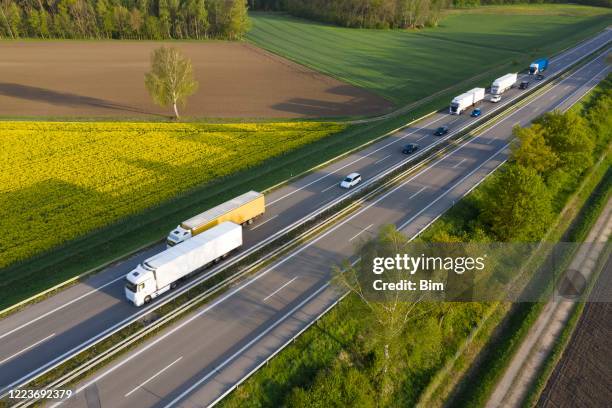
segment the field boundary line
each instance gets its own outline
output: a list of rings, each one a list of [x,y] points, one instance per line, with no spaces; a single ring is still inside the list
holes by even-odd
[[[282,246],[286,249],[290,249],[294,245],[300,245],[300,238],[308,236],[339,220],[341,216],[348,213],[366,199],[374,195],[404,178],[418,168],[425,166],[427,161],[433,162],[439,159],[442,159],[456,151],[456,144],[451,141],[441,150],[445,150],[443,157],[441,158],[443,151],[435,152],[425,160],[417,163],[413,166],[402,170],[402,166],[410,164],[410,160],[400,162],[385,174],[388,176],[392,175],[392,170],[400,170],[400,174],[392,176],[390,180],[377,179],[383,183],[378,186],[374,185],[374,190],[365,192],[365,197],[357,197],[357,200],[348,204],[346,208],[340,210],[329,219],[323,221],[320,225],[316,225],[293,240]],[[181,314],[195,306],[202,300],[207,298],[219,290],[247,275],[258,267],[264,265],[269,259],[257,260],[251,267],[248,267],[236,274],[230,276],[198,296],[162,318],[151,326],[145,328],[126,339],[131,343],[151,332],[165,323],[169,323]],[[517,105],[523,105],[540,96],[552,87],[559,84],[558,79],[567,75],[569,71],[574,71],[570,76],[575,74],[577,69],[582,68],[583,64],[577,63],[551,77],[541,86],[537,86],[531,94],[521,94],[510,101],[518,100]],[[457,135],[459,139],[465,140],[459,147],[469,143],[471,139],[479,136],[474,134],[476,132],[480,133],[488,129],[491,124],[495,125],[495,118],[498,116],[505,116],[508,109],[504,109],[507,105],[501,106],[497,110],[491,112],[494,113],[501,111],[492,117],[491,122],[485,122],[484,124],[470,123],[464,126],[463,130],[470,129],[464,132],[460,130],[450,135],[445,140]],[[69,381],[82,374],[87,372],[94,366],[116,353],[122,351],[122,343],[115,345],[101,355],[93,358],[93,360],[86,363],[80,369],[77,367],[70,373],[68,373],[69,379],[58,379],[45,387],[54,387],[59,385],[58,382]],[[182,291],[184,292],[177,293],[174,298],[188,290],[197,286],[195,283]],[[70,360],[71,356],[45,371],[47,372],[64,362]],[[509,105],[510,110],[516,111],[516,105]],[[418,175],[432,166],[431,165],[420,170]],[[355,193],[363,191],[367,185],[363,185],[361,189],[355,191]],[[413,177],[399,183],[402,185],[410,181]],[[495,155],[496,155],[507,147],[505,144]],[[274,254],[278,255],[282,253],[282,247]],[[114,330],[115,334],[124,327]],[[597,59],[600,55],[588,62],[590,63]],[[204,277],[196,283],[202,283]],[[145,315],[143,310],[143,314],[137,318],[141,318]],[[30,378],[27,382],[34,380],[36,378]],[[392,192],[399,187],[391,188]],[[331,229],[328,233],[337,228],[337,226]],[[154,310],[147,310],[147,314]],[[84,351],[87,349],[81,349],[79,353]],[[264,275],[256,275],[255,278],[259,277]],[[390,192],[386,192],[385,196],[389,194]],[[168,299],[164,304],[172,299]],[[37,377],[43,374],[39,373]],[[97,343],[102,340],[98,339]],[[87,347],[91,348],[91,344]]]
[[[112,264],[127,258],[162,241],[163,239],[150,242],[84,272],[30,297],[6,308],[0,311],[0,319],[4,318],[9,315],[32,303],[36,303],[43,300],[48,296],[59,291],[67,288],[74,284],[78,283],[83,279],[98,272]],[[407,127],[439,112],[441,110],[433,111],[385,133],[377,137],[313,167],[263,190],[262,193],[268,193],[281,187],[295,180],[311,173],[320,168],[342,159],[355,152],[363,149]],[[588,39],[584,40],[573,46],[569,46],[555,54],[555,57],[570,49],[575,48],[579,48],[592,41],[603,33],[609,31],[609,29],[604,29]],[[596,53],[601,49],[607,46],[608,42],[605,45],[582,57],[576,63]],[[550,78],[546,83],[550,82],[555,78]],[[276,54],[268,50],[264,49],[266,51],[276,55]],[[567,72],[571,67],[560,73]]]
[[[424,153],[437,147],[441,144],[448,141],[454,137],[458,137],[439,150],[412,165],[406,169],[401,168],[407,165],[410,165],[413,160],[419,157],[415,156],[401,162],[390,168],[378,178],[372,179],[360,186],[360,188],[353,190],[353,194],[349,194],[340,197],[334,202],[327,205],[326,209],[348,199],[352,196],[363,192],[368,187],[374,184],[374,190],[370,191],[365,191],[365,197],[359,197],[354,201],[348,204],[348,206],[340,210],[334,215],[320,224],[313,227],[275,251],[273,255],[277,255],[292,244],[299,244],[304,237],[312,234],[329,224],[334,222],[361,204],[366,199],[372,195],[412,173],[417,170],[424,171],[423,167],[439,158],[444,153],[445,156],[455,151],[456,142],[461,141],[463,145],[468,142],[473,136],[473,132],[480,132],[486,130],[491,123],[487,122],[483,124],[470,123],[457,131],[442,139],[438,142],[421,151],[420,155],[424,155]],[[125,320],[130,320],[135,321],[152,312],[157,308],[162,306],[192,288],[203,282],[210,277],[212,273],[217,273],[223,269],[217,268],[207,275],[200,276],[197,280],[193,281],[193,285],[186,287],[180,292],[175,292],[174,296],[167,299],[163,302],[150,308],[143,310],[139,316],[134,316]],[[249,271],[265,263],[269,259],[265,258],[256,261],[244,268],[240,273],[230,276],[223,283],[231,283]],[[529,102],[534,94],[539,94],[550,86],[548,82],[542,88],[534,88],[533,94],[527,95],[519,103]],[[400,170],[400,174],[392,176],[388,181],[383,180],[383,177],[388,177],[394,172]],[[496,115],[503,115],[505,105],[498,108],[503,111]],[[178,314],[178,309],[170,313],[173,314]],[[217,285],[208,291],[209,293],[213,289],[217,289]],[[380,186],[376,186],[377,182],[382,182]],[[471,127],[475,128],[468,131],[464,131]],[[118,328],[112,332],[116,332],[122,328]],[[108,333],[105,338],[113,334]],[[96,343],[103,340],[99,338]],[[498,112],[492,110],[492,114]],[[27,382],[34,380],[34,377]],[[127,322],[124,327],[129,324]]]

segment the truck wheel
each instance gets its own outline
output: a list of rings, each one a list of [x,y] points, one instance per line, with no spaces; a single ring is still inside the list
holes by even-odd
[[[248,225],[250,225],[254,222],[253,219],[249,219],[247,222]]]
[[[146,304],[149,304],[151,301],[152,300],[150,296],[146,296],[144,300],[145,305]]]
[[[176,288],[177,284],[176,282],[172,282],[170,286],[170,288],[171,290],[175,288]]]

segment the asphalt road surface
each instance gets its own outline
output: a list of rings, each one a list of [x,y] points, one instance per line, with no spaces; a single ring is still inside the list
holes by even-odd
[[[569,107],[610,72],[604,58],[599,57],[493,127],[407,179],[383,195],[363,204],[360,210],[253,278],[248,280],[136,349],[78,386],[78,395],[63,405],[77,407],[86,406],[86,401],[99,401],[103,407],[126,407],[205,406],[214,402],[249,372],[337,299],[338,295],[328,284],[331,266],[351,257],[358,241],[372,236],[381,225],[393,223],[409,236],[416,234],[499,166],[507,157],[511,130],[514,125],[527,125],[535,117],[547,111]]]
[[[338,295],[326,286],[331,266],[351,255],[358,240],[371,236],[381,224],[394,223],[410,234],[416,233],[501,163],[506,156],[506,146],[513,124],[525,124],[543,112],[557,107],[560,102],[569,103],[607,70],[599,58],[493,128],[427,168],[372,203],[366,203],[361,210],[276,265],[228,293],[121,360],[94,384],[94,390],[82,393],[71,402],[78,405],[84,397],[99,398],[104,406],[163,406],[175,400],[186,406],[205,405],[219,396],[258,361],[335,300]],[[0,387],[4,388],[138,311],[124,300],[122,277],[139,262],[164,248],[158,245],[108,269],[90,279],[0,321]],[[449,125],[453,131],[474,120],[466,114],[459,116],[436,114],[419,123],[267,195],[266,216],[245,231],[245,250],[345,193],[337,185],[346,174],[357,170],[367,180],[387,168],[408,158],[400,153],[403,143],[417,142],[424,148],[438,140],[432,133],[437,126]],[[572,63],[581,56],[610,41],[612,32],[606,32],[553,59],[547,76]],[[502,104],[484,102],[480,105],[484,113]],[[522,91],[512,88],[503,98],[508,100]]]

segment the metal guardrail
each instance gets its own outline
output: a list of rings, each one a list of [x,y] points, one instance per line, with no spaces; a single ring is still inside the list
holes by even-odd
[[[264,359],[261,363],[256,366],[246,374],[237,382],[211,403],[207,407],[211,407],[215,405],[240,386],[246,380],[263,366],[267,364],[282,351],[291,344],[300,336],[314,324],[320,320],[324,316],[350,293],[348,291],[333,302],[312,320],[308,322],[305,326],[292,336],[271,354]],[[321,287],[326,288],[330,284],[326,284]],[[283,320],[277,322],[279,325]]]
[[[139,252],[162,241],[160,239],[147,243],[131,251],[124,253],[119,256],[68,279],[4,309],[0,311],[0,318],[4,317],[17,310],[31,303],[35,303],[46,296],[83,279],[90,275],[97,273],[106,267]],[[351,149],[331,159],[317,165],[270,187],[262,191],[265,193],[276,189],[294,180],[304,176],[316,170],[341,159],[355,152],[363,149],[399,131],[432,115],[440,112],[439,110],[430,112],[399,127],[391,130],[377,137]],[[573,46],[569,46],[558,52],[557,57],[571,48],[577,49],[593,41],[606,30],[603,30],[593,37]]]
[[[267,364],[290,344],[294,341],[314,324],[324,317],[328,312],[345,298],[351,292],[346,292],[325,309],[312,320],[308,322],[305,326],[292,336],[276,350],[268,356],[259,364],[252,369],[241,378],[216,399],[207,407],[213,407],[236,389],[262,367]],[[504,160],[493,169],[475,184],[459,197],[458,201],[463,199],[468,195],[500,167],[508,161]],[[442,215],[438,215],[415,233],[410,239],[410,241],[415,239],[438,219]],[[510,147],[507,143],[503,148]],[[358,262],[351,263],[354,265]],[[276,322],[278,325],[281,321]],[[470,336],[474,335],[473,331]],[[214,370],[218,371],[219,367]],[[592,86],[587,92],[591,90]],[[329,286],[327,284],[323,286]]]
[[[476,132],[492,124],[488,121],[483,124],[479,124],[482,120],[491,115],[493,119],[506,114],[506,110],[500,113],[498,112],[506,108],[512,109],[518,106],[508,106],[517,101],[524,102],[530,100],[543,92],[547,88],[542,84],[552,85],[553,81],[566,73],[579,64],[579,62],[597,53],[608,45],[606,44],[594,52],[583,57],[574,64],[566,69],[550,77],[546,80],[536,84],[529,93],[523,93],[514,97],[504,104],[484,115],[479,121],[467,124],[444,138],[422,150],[420,154],[398,163],[393,167],[382,173],[377,177],[364,184],[360,188],[341,196],[316,212],[316,215],[310,215],[293,224],[301,223],[302,220],[310,220],[315,218],[322,213],[332,208],[340,202],[362,193],[368,187],[375,184],[399,169],[402,177],[423,165],[425,161],[436,159],[429,156],[406,171],[401,168],[415,161],[429,151],[445,142],[454,141],[462,136],[467,136],[470,131]],[[121,330],[127,327],[131,324],[190,290],[214,276],[226,268],[236,263],[252,253],[250,253],[237,260],[233,263],[222,265],[204,276],[199,277],[193,284],[186,287],[180,292],[175,292],[174,296],[167,299],[163,302],[153,305],[155,307],[131,318],[129,322],[117,328],[110,333],[72,354],[43,372],[41,372],[31,379],[25,381],[30,382],[46,373],[70,359]],[[73,371],[74,375],[71,375],[68,381],[87,371],[92,367],[103,361],[118,350],[127,347],[136,341],[156,330],[162,325],[172,320],[195,304],[190,302],[160,319],[151,326],[138,333],[138,337],[130,338],[131,340],[127,342],[119,344],[96,357],[85,364],[77,372]],[[245,273],[251,270],[254,265],[259,266],[270,261],[269,256],[246,267],[240,272],[227,278],[227,279],[203,293],[207,297],[234,282],[245,275]],[[283,245],[281,248],[285,249],[305,234],[301,234],[299,237]],[[59,383],[53,382],[45,388],[57,387]],[[16,385],[13,384],[8,387],[21,387],[23,384]],[[448,148],[452,147],[451,143],[444,147]],[[321,226],[316,226],[312,229],[319,229]],[[383,185],[389,184],[385,181]],[[332,220],[337,219],[332,216]],[[329,222],[325,220],[325,225]],[[376,187],[375,191],[380,190]],[[367,196],[371,195],[368,191]],[[310,229],[307,233],[311,233]],[[277,251],[274,255],[278,255]]]

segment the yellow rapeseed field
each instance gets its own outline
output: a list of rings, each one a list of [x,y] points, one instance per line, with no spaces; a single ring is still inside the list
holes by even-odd
[[[267,159],[345,129],[343,124],[302,122],[259,124],[224,124],[124,123],[0,122],[0,242],[0,268],[28,257],[163,201],[195,186],[258,164]]]

